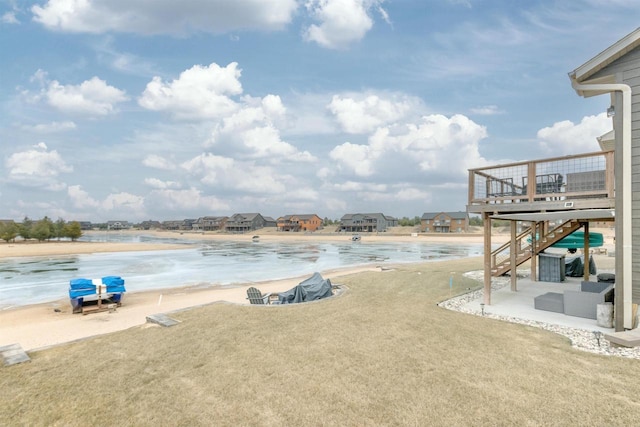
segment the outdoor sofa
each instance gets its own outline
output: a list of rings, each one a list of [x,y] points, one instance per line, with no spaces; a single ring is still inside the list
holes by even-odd
[[[614,294],[614,289],[612,284],[599,282],[582,281],[580,291],[574,290],[564,290],[564,313],[567,315],[592,319],[597,319],[597,305],[606,302],[613,302]]]
[[[597,319],[597,305],[606,302],[613,302],[614,296],[614,285],[610,283],[583,281],[581,283],[580,290],[566,290],[562,293],[549,292],[538,296],[534,299],[534,305],[535,309],[556,312],[571,316],[593,319]]]

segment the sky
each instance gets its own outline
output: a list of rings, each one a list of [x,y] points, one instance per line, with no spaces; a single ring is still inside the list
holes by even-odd
[[[513,1],[499,0],[0,0],[0,219],[43,218],[99,222],[182,219],[256,212],[275,218],[292,214],[315,214],[335,220],[348,213],[382,213],[400,218],[420,216],[426,212],[465,211],[467,201],[468,169],[510,162],[598,151],[597,137],[612,129],[611,119],[606,117],[608,95],[583,99],[572,90],[567,74],[637,28],[640,0]]]

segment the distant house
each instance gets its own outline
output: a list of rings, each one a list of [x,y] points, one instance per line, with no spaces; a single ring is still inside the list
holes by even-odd
[[[80,229],[83,230],[91,230],[93,226],[91,222],[89,221],[75,221],[80,225]]]
[[[315,231],[322,227],[323,221],[317,214],[295,214],[293,215],[288,215],[278,218],[277,225],[278,230],[283,231],[291,231],[295,232],[304,231]]]
[[[379,213],[369,213],[365,214],[359,213],[354,214],[345,214],[340,221],[340,230],[346,232],[385,232],[389,227],[398,226],[398,221],[396,218]]]
[[[237,213],[228,218],[225,227],[225,231],[232,233],[243,233],[259,229],[265,227],[266,221],[262,215],[258,213]]]
[[[467,212],[460,211],[458,212],[446,212],[424,213],[421,218],[421,230],[424,232],[449,233],[456,232],[468,232],[469,220]]]
[[[162,227],[162,225],[159,221],[147,220],[140,223],[140,228],[144,230],[158,229]]]
[[[275,228],[277,225],[277,221],[273,218],[269,216],[264,216],[265,223],[264,227],[271,227]]]
[[[228,217],[226,216],[207,216],[198,218],[192,225],[194,231],[213,231],[224,230],[225,228]]]
[[[168,220],[162,222],[162,229],[171,231],[175,230],[179,230],[183,222],[180,220]]]
[[[127,229],[131,228],[131,225],[127,222],[129,221],[117,221],[113,220],[115,221],[108,221],[107,224],[107,229],[110,230],[120,230]]]
[[[193,223],[197,220],[193,219],[184,219],[182,220],[170,220],[162,222],[162,228],[166,230],[176,231],[180,230],[181,231],[189,231],[193,229]]]

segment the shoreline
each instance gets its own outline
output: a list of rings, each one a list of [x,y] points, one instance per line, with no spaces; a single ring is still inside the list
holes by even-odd
[[[169,288],[124,293],[122,306],[112,313],[72,314],[71,306],[67,298],[31,305],[11,307],[0,310],[0,346],[19,343],[25,351],[37,350],[139,326],[153,327],[145,321],[148,315],[187,309],[214,303],[229,303],[247,305],[245,290],[252,286],[258,287],[264,294],[282,292],[292,288],[309,275],[273,280],[206,287],[179,285]],[[0,244],[0,259],[8,253],[16,257],[73,255],[86,253],[182,249],[194,246],[186,244],[154,243],[77,242],[54,242]],[[474,244],[483,242],[483,234],[456,234],[442,236],[424,235],[413,236],[388,234],[380,235],[362,234],[362,242],[382,242],[457,243]],[[262,241],[343,241],[351,236],[342,233],[290,235],[293,233],[264,233],[259,235]],[[196,237],[201,240],[251,240],[253,235],[203,234],[171,232],[147,232],[132,231],[124,233],[150,235],[187,240]],[[376,264],[318,271],[335,284],[340,284],[340,277],[367,271],[381,272],[395,269],[399,264],[390,264],[383,269]],[[508,241],[509,235],[492,236],[492,244]],[[430,263],[434,261],[422,261],[413,264]]]
[[[73,314],[68,298],[30,305],[8,307],[0,310],[0,346],[19,343],[25,351],[32,351],[139,326],[147,325],[146,317],[153,314],[182,310],[213,303],[228,303],[248,305],[245,291],[252,286],[258,287],[263,293],[277,293],[290,289],[309,276],[305,275],[274,280],[205,287],[182,285],[162,289],[127,292],[123,295],[123,304],[112,313],[106,312],[86,314]],[[0,259],[10,257],[63,256],[96,253],[184,249],[194,247],[190,244],[164,243],[81,242],[57,242],[24,242],[0,244]],[[387,234],[362,234],[362,242],[374,242],[464,243],[480,243],[483,235],[468,234],[445,235],[441,236],[423,235],[419,236]],[[128,231],[117,233],[123,235],[145,235],[177,240],[252,241],[253,234],[235,235],[216,233],[209,234],[156,231]],[[342,242],[350,238],[351,234],[330,233],[324,234],[313,233],[301,234],[268,232],[257,234],[264,241]],[[342,276],[368,271],[383,271],[378,265],[370,264],[319,271],[324,277],[337,284]],[[384,270],[396,268],[390,264]]]
[[[126,292],[123,296],[123,304],[113,312],[108,311],[86,314],[73,314],[69,300],[65,298],[49,302],[8,308],[0,311],[0,347],[18,342],[25,351],[41,350],[59,345],[140,326],[155,327],[146,320],[149,315],[183,310],[216,303],[228,303],[242,305],[249,305],[246,299],[246,290],[252,286],[258,287],[262,293],[274,293],[287,291],[309,276],[305,275],[290,278],[233,285],[224,285],[205,287],[178,286],[170,288],[132,292]],[[382,271],[378,266],[369,265],[357,267],[349,267],[321,272],[324,278],[328,278],[336,285],[340,277],[367,271]]]
[[[114,242],[98,241],[94,242],[74,241],[49,241],[45,242],[23,241],[8,243],[0,241],[0,259],[7,258],[76,255],[98,253],[171,250],[193,248],[195,244],[185,242],[191,240],[208,241],[252,241],[254,235],[259,236],[259,241],[278,242],[349,242],[352,234],[338,233],[308,233],[280,232],[269,230],[253,234],[228,234],[212,232],[207,233],[146,230],[127,230],[111,232],[122,236],[137,236],[142,235],[184,241],[185,243],[151,242]],[[362,237],[360,244],[385,242],[404,243],[444,243],[453,244],[460,243],[471,244],[483,242],[483,235],[476,233],[441,233],[410,235],[412,234],[374,233],[359,233]],[[505,243],[508,239],[507,235],[497,235],[492,238],[493,243]],[[92,231],[84,234],[104,235],[104,232]]]

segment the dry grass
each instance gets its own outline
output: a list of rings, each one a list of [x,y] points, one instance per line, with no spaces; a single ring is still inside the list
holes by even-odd
[[[449,295],[449,277],[454,276],[455,293],[480,285],[462,277],[461,272],[482,268],[480,258],[400,267],[396,271],[363,273],[347,277],[343,282],[350,288],[342,297],[317,303],[279,307],[259,307],[219,304],[174,314],[183,323],[171,328],[150,327],[134,329],[30,354],[33,362],[0,369],[0,425],[262,425],[269,426],[492,425],[634,425],[640,416],[640,364],[634,360],[605,357],[573,350],[565,338],[533,328],[439,309],[435,303]]]

